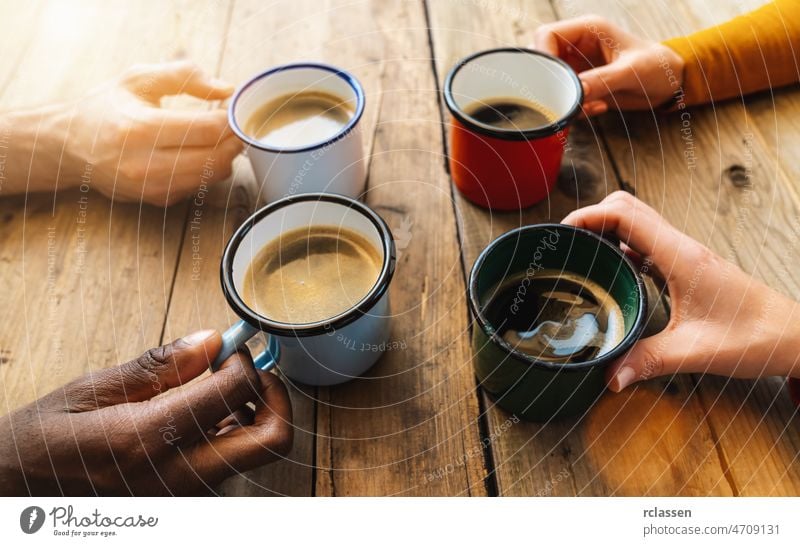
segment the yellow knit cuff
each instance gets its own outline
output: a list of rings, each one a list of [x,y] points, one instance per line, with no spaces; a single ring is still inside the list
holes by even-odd
[[[689,37],[677,37],[661,42],[665,45],[677,53],[684,61],[684,67],[682,87],[683,89],[683,101],[688,105],[710,102],[711,98],[707,83],[702,70],[700,61]]]

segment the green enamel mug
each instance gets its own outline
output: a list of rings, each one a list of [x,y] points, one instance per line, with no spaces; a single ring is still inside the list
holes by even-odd
[[[641,335],[646,319],[646,291],[641,275],[617,244],[602,236],[586,230],[559,224],[539,224],[517,228],[498,237],[480,254],[471,271],[468,289],[469,306],[473,320],[472,329],[473,364],[479,384],[499,406],[527,420],[540,422],[581,414],[587,411],[605,391],[604,373],[609,364],[627,352]],[[554,270],[574,278],[587,279],[602,288],[621,309],[620,340],[612,347],[589,358],[565,363],[542,359],[522,351],[503,337],[487,310],[494,291],[508,279],[519,279],[518,298],[523,298],[537,272]]]

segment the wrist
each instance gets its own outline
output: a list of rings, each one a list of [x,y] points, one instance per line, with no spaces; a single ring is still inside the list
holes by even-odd
[[[3,118],[3,131],[8,137],[9,146],[8,154],[11,186],[9,193],[31,192],[76,186],[78,180],[72,167],[74,161],[68,149],[67,135],[69,124],[69,117],[65,107],[61,105],[52,105],[34,109],[6,114]]]
[[[772,316],[776,318],[773,325],[772,330],[777,338],[772,339],[772,355],[767,366],[770,375],[776,375],[796,378],[800,378],[800,338],[800,303],[780,295],[781,301],[772,312]]]
[[[16,450],[16,444],[12,441],[13,435],[10,426],[10,414],[0,418],[0,434],[7,440],[0,444],[0,490],[4,495],[13,496],[25,495],[29,494],[23,474],[19,464],[19,454]]]
[[[685,61],[681,55],[665,43],[661,43],[657,45],[659,49],[658,54],[659,67],[663,70],[665,81],[665,96],[661,97],[663,101],[659,107],[663,110],[674,110],[682,100],[684,92],[683,88],[685,68]]]

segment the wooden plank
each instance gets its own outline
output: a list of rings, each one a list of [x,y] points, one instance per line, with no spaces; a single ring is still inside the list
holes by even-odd
[[[330,13],[333,27],[339,30],[339,38],[327,53],[366,82],[367,101],[379,105],[372,156],[367,200],[390,224],[397,240],[399,259],[390,293],[393,313],[392,338],[399,350],[388,351],[365,378],[320,392],[317,454],[319,468],[316,493],[326,495],[485,495],[483,460],[478,428],[478,404],[468,357],[467,314],[450,187],[442,167],[440,120],[435,98],[436,81],[432,75],[424,9],[421,2],[357,3],[336,2]]]
[[[130,358],[159,343],[181,237],[185,205],[168,210],[112,203],[97,193],[76,190],[62,193],[22,196],[0,199],[2,225],[0,259],[4,270],[0,283],[4,295],[3,316],[7,325],[0,334],[0,391],[0,409],[9,411],[87,371],[109,366]],[[195,11],[191,17],[175,15],[192,12],[189,2],[133,5],[95,1],[66,4],[54,1],[43,4],[35,19],[5,29],[21,43],[30,35],[30,45],[21,57],[18,69],[1,96],[4,108],[15,108],[79,97],[91,86],[118,75],[131,64],[187,55],[214,69],[223,32],[225,6]]]
[[[770,285],[796,298],[800,295],[800,277],[793,273],[797,253],[799,200],[796,176],[800,171],[790,149],[797,138],[795,130],[797,90],[780,92],[781,100],[773,103],[768,94],[690,111],[688,130],[678,115],[655,119],[649,115],[607,115],[605,128],[609,144],[622,176],[636,186],[637,194],[666,216],[672,223]],[[747,495],[796,495],[800,486],[800,468],[796,462],[800,438],[791,421],[794,410],[781,380],[775,378],[752,382],[707,377],[700,382],[699,392],[735,493]],[[668,4],[628,5],[624,10],[614,2],[603,2],[601,12],[631,30],[654,40],[695,30],[738,14],[743,8],[726,2],[704,3],[679,1]],[[556,5],[580,13],[599,10],[596,1],[563,2]]]
[[[545,425],[521,422],[509,426],[509,415],[485,401],[492,445],[492,452],[499,493],[506,495],[704,494],[708,492],[729,493],[710,433],[697,400],[690,397],[691,382],[680,380],[673,383],[657,382],[616,395],[609,394],[583,419],[572,419]],[[571,210],[600,200],[608,193],[621,187],[604,148],[604,140],[596,123],[577,124],[570,136],[570,151],[566,154],[558,187],[546,202],[519,213],[489,213],[456,196],[465,269],[469,271],[478,253],[498,234],[520,225],[548,221],[559,221]],[[521,2],[463,4],[456,10],[447,2],[428,2],[436,64],[440,82],[457,59],[477,50],[508,45],[527,45],[536,26],[555,19],[549,2]],[[663,326],[665,318],[664,308],[656,305],[651,332]],[[651,428],[650,421],[665,425]]]

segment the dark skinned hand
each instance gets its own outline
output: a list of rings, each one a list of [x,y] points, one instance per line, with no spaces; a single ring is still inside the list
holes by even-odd
[[[239,353],[229,358],[217,373],[192,382],[206,370],[222,346],[219,332],[208,330],[195,333],[164,346],[147,351],[135,360],[83,376],[0,419],[0,489],[4,495],[177,495],[208,493],[225,478],[270,462],[287,454],[293,437],[291,405],[286,388],[276,375],[255,370],[248,355]]]

